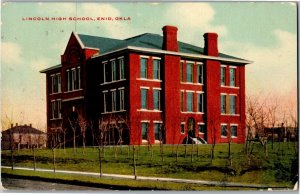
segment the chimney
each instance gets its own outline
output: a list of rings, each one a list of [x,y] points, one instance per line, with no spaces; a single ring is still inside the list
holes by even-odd
[[[205,45],[204,46],[204,53],[205,55],[214,56],[219,56],[218,47],[218,34],[216,33],[205,33],[204,36]]]
[[[163,49],[169,51],[173,51],[178,52],[178,48],[177,33],[177,27],[173,26],[165,26],[162,28],[163,32]]]
[[[16,126],[18,126],[18,123],[16,123]]]
[[[11,128],[13,128],[13,124],[11,122]]]
[[[32,124],[31,123],[29,124],[30,128],[32,128]]]

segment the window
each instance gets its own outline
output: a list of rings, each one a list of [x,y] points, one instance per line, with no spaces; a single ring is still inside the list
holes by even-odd
[[[183,72],[184,63],[182,62],[180,62],[180,81],[183,82],[183,74],[184,70]]]
[[[160,60],[156,59],[154,59],[153,62],[153,79],[157,79],[160,80]]]
[[[124,89],[120,89],[119,91],[120,101],[120,110],[125,110],[125,106],[124,95]]]
[[[71,91],[72,85],[72,77],[71,79],[72,75],[71,73],[68,69],[67,71],[67,90],[70,91]]]
[[[104,105],[103,103],[104,107],[103,105],[104,109],[104,113],[108,112],[107,111],[107,92],[103,92],[103,101]]]
[[[140,68],[140,77],[143,78],[147,78],[147,67],[148,59],[146,58],[141,58],[140,63],[141,63]]]
[[[57,93],[61,92],[61,77],[60,72],[59,74],[51,75],[52,87],[52,93]]]
[[[142,122],[142,139],[144,140],[148,140],[148,129],[149,123],[146,122]]]
[[[231,68],[229,69],[230,75],[230,86],[234,86],[237,84],[235,84],[236,70],[235,68]]]
[[[78,84],[78,88],[76,89],[81,89],[81,74],[80,67],[77,67],[77,72]]]
[[[111,63],[112,77],[112,81],[116,81],[117,79],[117,71],[116,64],[115,60],[112,60]]]
[[[116,111],[117,109],[116,95],[116,90],[112,91],[111,95],[112,93],[112,111]]]
[[[220,97],[221,101],[221,114],[225,114],[226,112],[226,95],[222,95],[221,93],[221,99]]]
[[[154,123],[154,130],[155,140],[160,140],[161,139],[160,136],[160,131],[161,123]]]
[[[120,58],[119,61],[120,76],[120,79],[125,79],[125,75],[124,62],[124,58]]]
[[[53,101],[51,103],[52,114],[52,118],[56,118],[56,111],[57,113],[56,103],[57,102]]]
[[[187,112],[193,112],[193,93],[191,92],[187,92]]]
[[[181,134],[184,134],[185,132],[185,125],[186,124],[182,123],[181,122],[180,129]]]
[[[226,138],[227,134],[227,126],[225,125],[221,125],[221,136],[225,136]]]
[[[148,89],[141,89],[141,108],[144,109],[148,109]]]
[[[197,96],[197,103],[198,101],[197,108],[197,112],[204,112],[203,107],[203,93],[198,93]]]
[[[125,79],[125,75],[124,58],[122,57],[117,59],[114,59],[110,60],[109,64],[107,61],[102,62],[103,64],[103,83],[109,82],[116,81],[120,80]]]
[[[236,96],[232,95],[230,95],[230,114],[235,114],[235,109],[236,109],[235,105],[236,103],[235,102]]]
[[[61,113],[61,100],[57,100],[56,103],[57,101],[57,105],[58,109],[57,107],[58,111],[57,109],[58,113],[58,118],[62,118]]]
[[[110,82],[111,80],[111,74],[109,73],[111,68],[111,67],[106,61],[104,64],[103,62],[104,74],[104,84],[106,82]]]
[[[81,85],[80,81],[81,83],[80,67],[76,67],[78,68],[74,68],[66,70],[67,78],[67,89],[68,91],[72,91],[77,90],[81,88]],[[58,84],[61,85],[61,84],[62,83]],[[59,82],[61,82],[60,80]]]
[[[220,78],[221,86],[225,86],[226,82],[226,67],[221,67]]]
[[[204,124],[198,124],[198,132],[201,133],[205,133],[205,128],[204,130],[205,126]]]
[[[233,137],[237,137],[237,126],[235,125],[230,127],[231,135]]]
[[[181,91],[180,96],[180,105],[181,107],[180,106],[182,113],[184,110],[184,93],[185,92]]]
[[[203,65],[198,64],[200,65],[197,66],[197,71],[198,83],[204,84],[203,83]]]
[[[154,107],[154,110],[160,110],[160,90],[154,89],[153,92]]]
[[[55,80],[56,76],[55,75],[51,75],[52,89],[52,93],[55,93],[56,87],[55,89],[56,85],[56,78]]]
[[[192,84],[193,80],[193,63],[187,63],[186,68],[187,66],[186,71],[186,82],[191,82]]]
[[[71,71],[72,77],[72,85],[71,90],[76,90],[77,89],[77,85],[76,80],[77,80],[76,75],[76,70],[74,67]]]
[[[51,102],[52,116],[53,119],[58,118],[62,118],[61,113],[61,100],[56,100]]]

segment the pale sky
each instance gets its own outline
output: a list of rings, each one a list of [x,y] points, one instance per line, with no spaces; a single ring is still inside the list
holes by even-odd
[[[68,3],[32,3],[12,2],[2,3],[1,46],[1,109],[2,123],[7,124],[7,120],[21,124],[30,124],[44,130],[46,125],[46,104],[45,74],[38,73],[41,70],[59,64],[71,32],[75,30],[75,21],[22,21],[24,17],[75,17],[77,8],[77,17],[130,17],[131,21],[76,21],[76,33],[123,39],[147,32],[163,35],[161,28],[165,25],[174,25],[178,27],[178,40],[193,44],[197,46],[203,47],[203,33],[208,32],[215,32],[219,34],[219,51],[231,55],[255,62],[246,66],[246,87],[247,95],[259,93],[277,95],[282,99],[282,103],[289,101],[297,101],[297,25],[296,4],[292,3],[268,2],[258,2],[254,3],[242,2],[190,3],[113,3],[109,4],[97,3]]]

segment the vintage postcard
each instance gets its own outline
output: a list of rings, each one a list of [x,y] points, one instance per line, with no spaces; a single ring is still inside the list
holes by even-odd
[[[22,2],[3,1],[1,5],[1,135],[1,175],[2,189],[10,191],[45,191],[84,190],[105,192],[115,190],[221,191],[228,190],[298,190],[299,164],[297,84],[297,3],[291,2],[111,2]]]

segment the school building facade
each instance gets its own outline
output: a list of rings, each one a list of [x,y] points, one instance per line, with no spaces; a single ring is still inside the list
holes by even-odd
[[[245,117],[245,67],[250,61],[227,55],[218,51],[218,35],[214,33],[204,33],[204,48],[182,42],[177,40],[177,26],[164,26],[162,29],[163,35],[147,33],[123,40],[72,33],[68,42],[64,53],[61,57],[61,64],[40,71],[46,74],[47,118],[48,134],[60,127],[70,128],[70,118],[76,113],[88,123],[92,123],[93,130],[99,130],[99,121],[117,116],[125,119],[127,132],[122,134],[129,144],[138,144],[147,142],[156,143],[162,138],[165,144],[174,144],[183,143],[186,137],[204,140],[208,143],[224,143],[230,141],[237,143],[244,143],[246,134]],[[71,129],[67,129],[68,133],[72,133]]]

